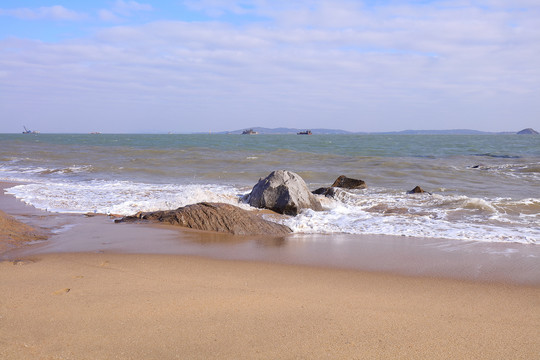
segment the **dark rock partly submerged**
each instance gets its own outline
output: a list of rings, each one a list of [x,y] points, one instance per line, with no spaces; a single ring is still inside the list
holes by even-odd
[[[413,194],[426,193],[431,195],[431,193],[427,192],[420,187],[421,186],[417,186],[411,190],[406,193],[411,194]]]
[[[367,188],[365,181],[357,179],[349,178],[343,175],[340,175],[334,182],[331,186],[332,187],[336,187],[348,189],[363,189]]]
[[[320,203],[309,190],[305,182],[298,174],[284,170],[272,171],[266,178],[260,180],[253,188],[246,201],[253,207],[269,209],[278,213],[290,215],[297,215],[301,209],[312,209],[318,211],[323,210]]]
[[[202,202],[172,210],[149,212],[140,212],[134,215],[115,220],[115,222],[136,222],[141,221],[159,222],[198,230],[213,231],[241,235],[260,235],[281,236],[293,232],[286,226],[268,221],[254,213],[229,204],[221,203],[212,203]]]
[[[313,191],[312,193],[316,195],[323,195],[327,197],[334,197],[336,194],[336,189],[331,187],[322,187]]]
[[[365,181],[357,179],[349,178],[341,174],[334,182],[330,187],[322,187],[315,190],[312,193],[316,195],[323,195],[329,197],[335,198],[338,192],[338,188],[347,189],[363,189],[367,188]]]

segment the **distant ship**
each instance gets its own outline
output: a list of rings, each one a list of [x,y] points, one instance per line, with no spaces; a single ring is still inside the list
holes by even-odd
[[[307,131],[302,131],[297,133],[297,135],[312,135],[312,134],[311,130],[305,130]]]
[[[26,134],[37,134],[40,132],[38,131],[32,131],[28,129],[24,126],[22,127],[24,127],[24,131],[21,133]]]
[[[244,130],[242,133],[242,135],[254,135],[259,133],[257,132],[252,129],[247,129],[249,130]]]

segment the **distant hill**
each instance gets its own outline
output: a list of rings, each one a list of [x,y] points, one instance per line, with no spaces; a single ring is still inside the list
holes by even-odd
[[[251,129],[256,132],[260,134],[296,134],[301,131],[311,130],[313,134],[353,134],[355,133],[343,130],[335,129],[308,129],[286,128],[276,128],[270,129],[272,128],[256,127],[252,127],[250,128],[246,128],[238,130],[230,131],[220,132],[220,134],[241,134],[245,130]]]
[[[533,129],[531,128],[527,128],[522,130],[516,133],[519,135],[538,135],[539,133]]]
[[[388,132],[353,132],[337,129],[327,129],[323,128],[313,129],[301,128],[303,129],[293,128],[285,128],[283,127],[277,128],[252,127],[231,131],[218,132],[217,134],[241,134],[245,130],[251,129],[259,134],[296,134],[301,131],[311,130],[314,135],[321,134],[370,134],[377,135],[375,134],[394,135],[495,135],[493,134],[501,135],[516,134],[515,132],[489,132],[467,129],[432,130],[408,130]],[[535,130],[529,128],[517,132],[517,134],[538,134]]]
[[[443,130],[409,130],[390,132],[353,132],[337,129],[327,129],[323,128],[315,129],[282,128],[276,128],[252,127],[253,128],[248,128],[231,131],[220,132],[220,134],[241,134],[245,130],[251,129],[260,134],[295,134],[301,131],[311,130],[313,134],[392,134],[415,135],[446,135],[450,134],[467,135],[495,134],[496,133],[485,132],[474,130],[465,129]]]
[[[496,133],[465,129],[451,129],[449,130],[407,130],[396,132],[386,132],[383,134],[394,134],[415,135],[475,135],[492,134]]]

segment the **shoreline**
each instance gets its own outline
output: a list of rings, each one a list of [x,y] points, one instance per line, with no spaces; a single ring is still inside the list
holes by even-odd
[[[496,282],[521,285],[540,286],[540,246],[515,243],[501,243],[380,235],[322,234],[293,234],[282,237],[260,236],[241,236],[192,230],[169,225],[151,224],[116,224],[107,215],[95,214],[62,214],[43,211],[21,202],[14,197],[4,193],[4,189],[18,183],[0,182],[0,209],[16,217],[23,222],[50,234],[48,240],[15,249],[0,255],[0,261],[49,253],[109,253],[177,255],[196,256],[214,259],[261,262],[354,270],[420,277],[446,278],[478,282]]]
[[[404,243],[402,238],[392,239],[364,238],[361,247],[350,246],[360,238],[327,236],[339,243],[324,242],[321,237],[247,238],[143,224],[115,224],[105,216],[51,214],[34,209],[0,193],[0,209],[35,227],[48,227],[52,234],[49,240],[4,254],[0,262],[0,359],[50,358],[119,359],[265,359],[316,358],[343,359],[362,358],[445,359],[449,357],[482,359],[505,358],[536,358],[540,353],[540,340],[534,335],[540,326],[540,285],[527,276],[525,284],[512,276],[508,279],[501,277],[505,270],[484,269],[486,278],[478,277],[473,268],[465,266],[466,277],[451,273],[461,266],[480,260],[487,265],[492,256],[500,260],[507,258],[514,272],[527,270],[523,263],[515,263],[515,252],[488,255],[483,260],[475,243],[449,249],[450,244],[431,240]],[[362,264],[347,263],[351,258]],[[425,261],[438,252],[436,259]],[[437,263],[446,258],[447,264]]]

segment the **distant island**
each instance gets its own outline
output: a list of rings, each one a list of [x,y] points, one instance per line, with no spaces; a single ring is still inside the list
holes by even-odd
[[[516,133],[519,135],[539,135],[539,132],[538,132],[531,128],[527,128],[522,130]]]
[[[255,127],[251,127],[246,130],[246,128],[232,131],[216,132],[216,134],[255,134],[297,134],[301,132],[305,132],[307,129],[287,128],[273,128]],[[330,129],[313,129],[310,131],[314,134],[354,134],[354,132],[344,131],[346,130]]]
[[[538,132],[531,128],[524,129],[518,132],[489,132],[467,129],[434,130],[408,130],[389,132],[353,132],[337,129],[317,128],[319,129],[311,129],[310,134],[328,135],[347,134],[376,134],[399,135],[486,135],[517,134],[521,135],[525,134],[538,135]],[[251,134],[279,134],[283,135],[288,134],[294,134],[305,133],[306,129],[290,128],[276,128],[252,127],[247,130],[245,128],[237,130],[220,132],[216,132],[216,134],[246,134],[246,130]]]

